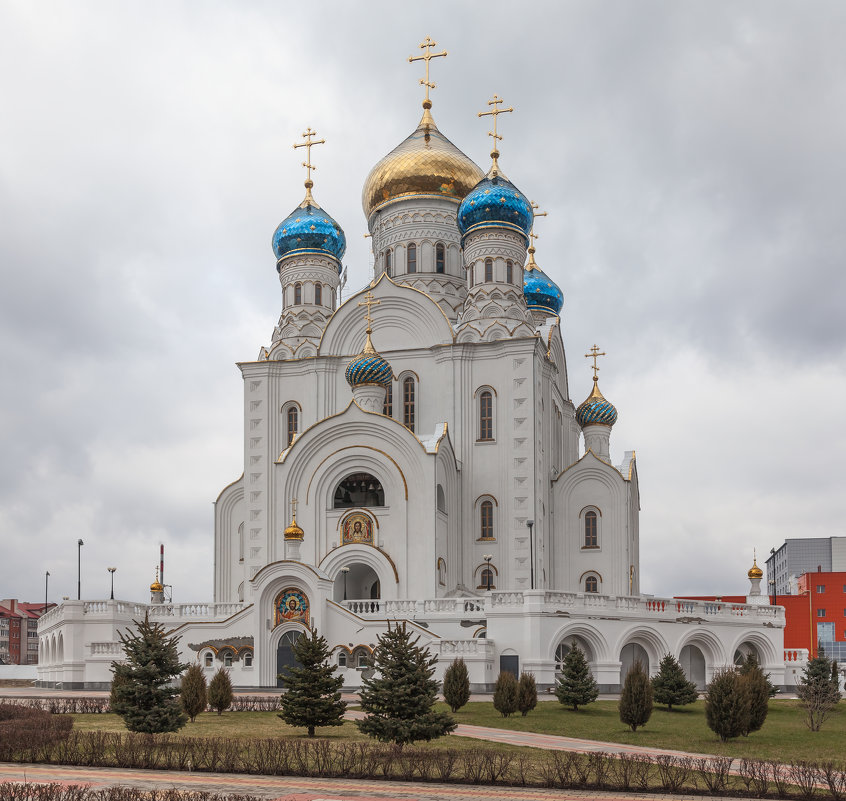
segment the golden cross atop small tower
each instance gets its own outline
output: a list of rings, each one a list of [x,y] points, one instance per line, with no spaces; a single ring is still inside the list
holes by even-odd
[[[527,269],[534,269],[535,265],[534,255],[535,251],[534,242],[538,238],[538,235],[534,234],[534,222],[535,218],[548,216],[547,212],[540,212],[536,210],[540,207],[532,200],[531,204],[533,216],[533,223],[529,233],[530,243],[528,250],[529,256],[529,264],[527,265]]]
[[[364,350],[367,353],[375,352],[371,339],[372,329],[372,321],[371,306],[378,305],[382,302],[373,298],[372,292],[369,288],[363,301],[358,303],[358,306],[366,306],[367,310],[365,315],[365,319],[367,323],[366,334],[366,340]]]
[[[586,358],[593,358],[593,367],[594,375],[593,379],[596,383],[598,379],[597,374],[600,368],[598,367],[597,362],[598,357],[608,355],[604,352],[600,352],[598,347],[595,343],[591,348],[591,352],[585,355]]]
[[[307,141],[300,143],[296,143],[292,146],[295,149],[303,147],[307,148],[307,158],[301,165],[307,168],[307,178],[305,184],[307,191],[307,197],[310,197],[310,191],[313,185],[311,178],[311,171],[317,168],[312,164],[310,155],[311,147],[317,145],[325,143],[325,139],[312,141],[312,138],[317,135],[309,126],[302,136]]]
[[[491,153],[494,171],[498,171],[498,165],[497,161],[499,156],[498,145],[498,140],[502,140],[502,136],[497,134],[497,116],[502,113],[509,113],[514,111],[513,107],[503,108],[499,108],[499,104],[505,102],[495,94],[492,100],[488,101],[488,105],[494,108],[489,111],[477,113],[477,117],[492,116],[493,120],[493,131],[487,134],[492,137],[494,141],[493,149]]]
[[[425,78],[420,79],[419,83],[426,87],[426,95],[422,106],[426,109],[431,108],[431,102],[429,96],[429,90],[436,88],[436,84],[429,81],[429,63],[431,59],[438,57],[446,57],[448,54],[446,50],[440,53],[432,53],[431,49],[436,47],[436,43],[428,37],[418,46],[426,52],[421,56],[410,56],[408,59],[409,63],[421,60],[425,62]]]
[[[296,519],[296,512],[298,503],[298,499],[296,497],[291,499],[292,520],[295,521]]]

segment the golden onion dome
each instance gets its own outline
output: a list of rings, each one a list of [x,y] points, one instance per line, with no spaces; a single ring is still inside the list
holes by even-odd
[[[304,532],[298,525],[296,521],[295,514],[292,518],[291,524],[285,529],[284,534],[285,540],[302,540],[304,537]]]
[[[158,575],[156,579],[150,586],[150,591],[154,593],[159,592],[163,592],[164,588],[162,584],[158,581]]]
[[[749,579],[759,579],[763,577],[763,572],[761,568],[757,566],[756,559],[757,558],[753,558],[753,566],[749,570],[747,575]]]
[[[420,195],[431,195],[462,200],[484,177],[483,171],[439,131],[430,112],[431,103],[424,103],[424,113],[418,126],[413,133],[374,166],[366,179],[362,194],[363,211],[368,219],[374,210],[386,203],[401,197]]]

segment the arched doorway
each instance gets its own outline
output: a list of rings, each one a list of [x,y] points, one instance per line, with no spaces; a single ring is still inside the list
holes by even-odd
[[[620,655],[621,667],[620,681],[621,687],[624,682],[627,674],[636,661],[639,660],[648,676],[650,666],[649,657],[645,649],[638,643],[629,643],[622,648]]]
[[[336,577],[333,589],[333,600],[340,602],[347,600],[381,599],[381,588],[379,578],[375,571],[370,566],[360,563],[353,563],[341,568]]]
[[[589,643],[581,637],[570,635],[560,642],[556,648],[555,654],[556,672],[560,674],[563,670],[564,661],[571,650],[574,644],[584,653],[585,659],[588,663],[594,662],[594,656]]]
[[[706,687],[706,669],[705,658],[701,650],[695,645],[687,645],[682,648],[680,655],[679,661],[687,677],[687,679],[695,684],[697,690],[704,691]]]
[[[761,662],[761,657],[759,652],[755,645],[747,641],[743,641],[736,649],[733,658],[733,663],[737,666],[741,666],[748,655],[753,655],[760,666]]]
[[[276,686],[280,688],[284,687],[284,681],[280,676],[287,667],[299,666],[300,664],[296,659],[293,652],[293,645],[301,635],[301,632],[296,630],[290,630],[283,633],[277,646],[276,673],[277,677],[276,682]]]

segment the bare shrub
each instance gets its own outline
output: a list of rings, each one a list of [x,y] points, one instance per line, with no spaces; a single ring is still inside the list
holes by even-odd
[[[716,795],[726,791],[731,767],[733,760],[729,757],[716,757],[708,758],[693,758],[693,768],[709,792]]]
[[[833,801],[842,801],[846,800],[846,765],[835,763],[831,761],[827,761],[819,765],[819,770],[823,777],[827,785]]]
[[[805,800],[813,798],[816,792],[818,782],[823,778],[816,763],[802,760],[798,762],[789,764],[788,775],[791,783],[795,785],[798,789],[800,798]]]
[[[769,789],[771,774],[771,767],[769,763],[764,761],[743,758],[740,761],[738,772],[747,792],[759,797],[764,797],[767,793]]]

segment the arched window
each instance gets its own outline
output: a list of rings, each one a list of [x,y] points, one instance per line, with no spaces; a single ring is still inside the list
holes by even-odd
[[[436,488],[436,498],[437,510],[445,514],[447,513],[445,493],[441,484],[438,484]]]
[[[314,298],[315,305],[322,305],[322,284],[316,282],[315,287],[315,300]]]
[[[392,249],[387,249],[385,256],[385,270],[388,277],[391,277],[392,267]]]
[[[224,661],[224,667],[231,667],[233,660],[233,655],[231,650],[226,650],[224,653],[223,663]]]
[[[392,384],[389,383],[386,389],[386,393],[385,400],[383,407],[383,414],[387,416],[392,417],[392,411],[393,413],[392,405]]]
[[[245,543],[244,542],[244,526],[243,522],[239,525],[238,532],[238,540],[239,562],[243,562],[244,560]]]
[[[493,439],[493,397],[491,392],[486,390],[481,393],[479,397],[479,435],[478,439],[481,441],[489,441]]]
[[[506,281],[509,283],[513,283],[513,262],[510,260],[506,260]]]
[[[343,649],[339,651],[337,658],[337,663],[339,667],[347,668],[347,652]]]
[[[494,573],[492,569],[486,566],[481,572],[480,577],[480,584],[478,588],[488,591],[495,589],[494,578]]]
[[[493,263],[492,259],[486,259],[484,263],[484,281],[488,283],[493,282]]]
[[[287,411],[287,446],[290,447],[293,442],[298,430],[298,408],[292,404]]]
[[[336,306],[336,289],[333,287],[331,291],[332,306],[333,310]]]
[[[436,273],[445,273],[445,246],[441,243],[436,244]]]
[[[493,503],[488,500],[482,502],[480,509],[480,539],[485,540],[490,540],[494,539],[493,519]]]
[[[204,659],[204,665],[207,669],[213,667],[213,654],[210,652],[206,652]]]
[[[446,586],[446,562],[442,557],[438,557],[437,564],[438,582],[440,586]]]
[[[598,593],[598,580],[596,576],[590,575],[585,580],[585,593]]]
[[[411,432],[415,432],[415,382],[413,377],[409,376],[403,380],[403,423]]]
[[[407,248],[407,273],[416,273],[417,269],[417,251],[416,244],[410,243]]]
[[[385,506],[385,495],[383,487],[378,479],[367,472],[349,474],[335,488],[333,504],[334,508],[374,507]]]
[[[469,288],[473,288],[474,284],[474,267],[475,266],[471,265],[468,270],[469,282]]]
[[[294,305],[302,305],[302,283],[296,283],[294,287]]]
[[[368,650],[362,646],[355,648],[352,655],[353,666],[357,668],[366,668],[368,665],[370,654]]]
[[[244,652],[243,663],[244,667],[252,667],[253,663],[253,655],[252,651],[248,650]]]
[[[584,548],[598,548],[598,536],[597,513],[593,510],[586,512],[584,519],[585,535]]]

